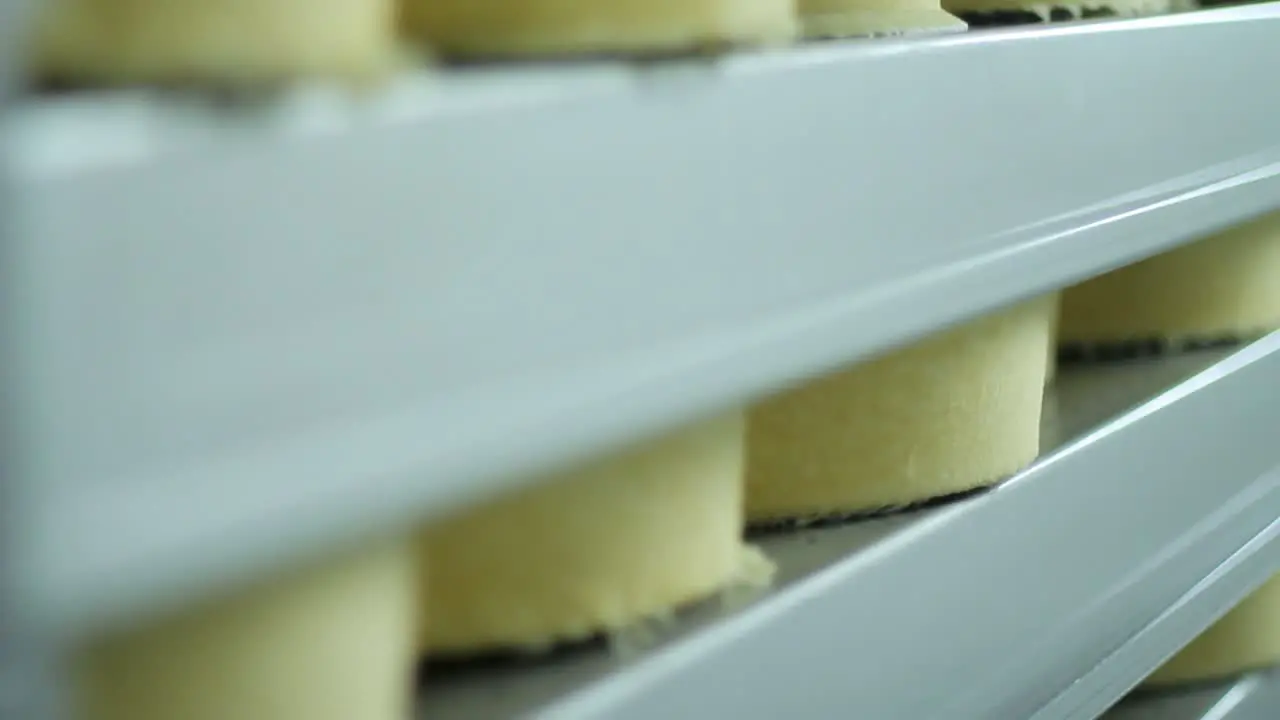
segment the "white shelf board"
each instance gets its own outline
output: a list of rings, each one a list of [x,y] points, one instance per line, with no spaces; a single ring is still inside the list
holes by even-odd
[[[1136,694],[1106,714],[1103,720],[1273,720],[1280,715],[1280,678],[1274,670],[1249,674],[1234,681],[1177,690]]]
[[[999,306],[1153,252],[1280,205],[1279,85],[1268,74],[1280,61],[1280,9],[1266,5],[1153,19],[910,39],[821,44],[785,52],[635,66],[619,63],[459,71],[405,79],[378,96],[354,101],[323,88],[232,105],[150,92],[93,93],[32,100],[5,119],[4,158],[17,183],[15,232],[3,271],[14,298],[3,346],[18,415],[12,475],[20,509],[17,606],[32,626],[72,634],[164,605],[374,531],[405,527],[558,466]]]
[[[837,717],[855,708],[859,717],[963,720],[996,718],[1095,719],[1170,655],[1280,567],[1280,478],[1273,431],[1280,419],[1280,339],[1280,333],[1213,364],[1200,355],[1063,374],[1045,414],[1046,438],[1075,437],[996,490],[935,509],[868,522],[766,536],[759,541],[781,567],[778,587],[745,609],[727,614],[716,607],[699,608],[681,620],[646,652],[624,657],[591,648],[541,662],[428,670],[421,716],[444,720],[514,717],[629,720],[663,717]]]

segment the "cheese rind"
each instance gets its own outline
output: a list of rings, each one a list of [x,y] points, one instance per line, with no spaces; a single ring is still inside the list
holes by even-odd
[[[991,484],[1032,463],[1039,450],[1039,431],[1052,300],[1041,297],[763,401],[751,410],[748,439],[747,519],[758,522],[845,514],[898,507]]]
[[[543,0],[402,0],[401,22],[409,35],[423,40],[445,54],[467,56],[549,56],[569,54],[622,52],[643,53],[676,51],[733,44],[777,43],[791,41],[797,34],[794,0]]]
[[[96,641],[81,652],[77,665],[80,692],[78,717],[94,720],[398,720],[409,717],[416,635],[418,631],[417,564],[410,542],[370,550],[278,579],[225,600],[179,614],[155,624]]]
[[[964,21],[944,10],[938,0],[800,0],[799,8],[804,36],[810,37],[844,37],[897,34],[918,31],[960,31],[968,27]]]
[[[1155,338],[1171,340],[1216,339],[1224,335],[1249,336],[1280,328],[1280,213],[1270,215],[1114,271],[1064,291],[1058,338],[1063,343],[1100,344]]]
[[[439,654],[461,654],[500,650],[544,650],[556,644],[621,630],[722,590],[754,566],[742,538],[742,477],[744,422],[740,412],[675,433],[522,490],[425,529],[421,554],[432,579],[424,595],[433,621],[423,639],[426,649]]]
[[[395,6],[393,0],[83,0],[47,0],[39,4],[32,53],[32,69],[39,75],[65,81],[100,83],[175,82],[257,83],[316,76],[366,79],[390,70],[395,53]]]
[[[1280,663],[1280,576],[1270,580],[1244,600],[1152,674],[1144,683],[1149,686],[1162,686],[1219,679]]]

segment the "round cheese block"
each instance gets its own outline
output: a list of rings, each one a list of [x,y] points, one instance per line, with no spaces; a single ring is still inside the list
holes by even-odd
[[[1108,17],[1132,17],[1162,14],[1174,10],[1174,0],[1096,0],[1084,2],[1064,1],[1037,2],[1024,0],[942,0],[943,6],[975,26],[1021,24],[1064,21]]]
[[[943,9],[939,0],[799,0],[799,9],[803,32],[806,37],[821,38],[903,34],[921,31],[962,31],[967,27],[966,23]]]
[[[732,585],[754,559],[742,540],[742,471],[744,424],[739,412],[679,432],[544,481],[426,529],[421,553],[432,577],[425,594],[432,622],[423,639],[428,651],[445,655],[474,654],[495,651],[539,651],[563,643],[624,630]]]
[[[1143,684],[1155,687],[1222,679],[1230,676],[1280,663],[1280,576],[1270,580],[1229,612],[1151,675]]]
[[[449,55],[494,57],[607,53],[660,53],[739,44],[786,42],[796,36],[795,0],[550,0],[401,0],[403,25],[409,35],[427,41],[431,47]]]
[[[1052,301],[1041,297],[765,400],[751,410],[748,441],[747,519],[758,522],[838,516],[896,508],[989,485],[1027,466],[1037,455]]]
[[[82,651],[76,662],[81,692],[79,717],[96,720],[404,720],[410,713],[419,611],[417,565],[410,542],[370,550],[294,574],[145,627],[98,640]]]
[[[1106,274],[1064,291],[1058,336],[1061,343],[1081,345],[1110,345],[1157,339],[1177,345],[1203,341],[1256,336],[1280,326],[1280,214],[1271,214],[1221,233]]]
[[[390,69],[396,36],[394,0],[206,0],[198,3],[173,0],[43,0],[37,8],[32,63],[38,76],[72,83],[200,82],[253,84],[311,76],[365,79]]]

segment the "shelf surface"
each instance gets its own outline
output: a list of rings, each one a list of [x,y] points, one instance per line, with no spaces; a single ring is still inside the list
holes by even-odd
[[[946,326],[1274,208],[1280,200],[1279,112],[1280,8],[1263,5],[1153,19],[839,44],[714,60],[455,70],[407,79],[361,101],[318,87],[271,99],[212,100],[172,93],[88,93],[31,100],[5,120],[4,158],[16,181],[16,218],[3,272],[12,297],[3,345],[18,419],[12,472],[18,506],[17,606],[31,624],[55,633],[82,633],[377,531],[409,526],[532,476]],[[1091,498],[1155,492],[1137,465],[1123,483],[1108,459],[1062,461],[1114,480]],[[1231,438],[1249,472],[1261,472],[1264,449],[1247,427]],[[1062,478],[1039,504],[1086,505],[1084,485]],[[1043,548],[1071,561],[1089,542]]]
[[[1279,567],[1280,478],[1271,446],[1280,416],[1280,334],[1228,357],[1210,353],[1062,373],[1044,413],[1046,445],[1053,448],[1037,465],[991,492],[925,512],[756,539],[780,567],[777,587],[745,608],[726,613],[717,602],[695,609],[668,628],[659,628],[642,652],[624,642],[625,653],[592,647],[538,662],[428,668],[421,716],[447,720],[532,716],[562,719],[688,717],[833,717],[852,707],[868,718],[1092,720]],[[1217,435],[1208,423],[1230,424],[1231,429]]]
[[[1251,674],[1233,682],[1160,693],[1139,693],[1126,700],[1105,715],[1103,720],[1272,720],[1280,716],[1280,675],[1273,671]]]

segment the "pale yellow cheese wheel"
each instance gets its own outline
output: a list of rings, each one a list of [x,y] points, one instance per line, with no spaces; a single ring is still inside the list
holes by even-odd
[[[586,53],[675,51],[723,45],[786,42],[797,34],[794,0],[402,0],[402,23],[409,35],[424,40],[445,54],[492,56],[556,55]]]
[[[1280,663],[1280,576],[1270,580],[1234,608],[1151,675],[1144,683],[1150,686],[1161,686],[1218,679]]]
[[[1045,21],[1050,20],[1050,11],[1055,8],[1063,8],[1072,11],[1077,18],[1082,17],[1085,10],[1106,9],[1116,16],[1129,17],[1152,15],[1170,12],[1173,8],[1172,0],[1097,0],[1089,2],[1074,0],[1060,2],[1048,0],[942,0],[944,6],[947,10],[960,14],[976,14],[1012,10],[1023,10],[1036,13]]]
[[[425,594],[432,622],[423,640],[428,650],[448,654],[503,650],[541,650],[555,644],[626,629],[689,602],[713,595],[735,581],[754,559],[742,540],[742,474],[744,423],[740,412],[681,431],[528,488],[426,529],[423,540],[423,559],[431,575]]]
[[[841,37],[895,34],[926,30],[939,31],[957,31],[966,29],[966,23],[943,9],[939,0],[798,0],[803,32],[807,37]]]
[[[1109,273],[1064,291],[1059,331],[1059,341],[1090,344],[1157,338],[1173,340],[1216,339],[1226,335],[1252,336],[1280,327],[1280,214],[1271,214],[1218,234]]]
[[[76,666],[80,683],[79,718],[94,720],[402,720],[409,718],[419,617],[417,564],[411,543],[400,543],[369,550],[278,579],[225,600],[182,613],[146,627],[96,641],[79,654]]]
[[[1032,463],[1039,450],[1039,426],[1053,301],[1041,297],[765,400],[751,410],[748,446],[747,513],[752,522],[827,516],[898,507],[991,484]]]
[[[221,83],[254,83],[311,76],[367,79],[390,69],[396,35],[395,0],[43,0],[37,4],[32,61],[35,73],[67,81],[103,83],[211,81]]]

